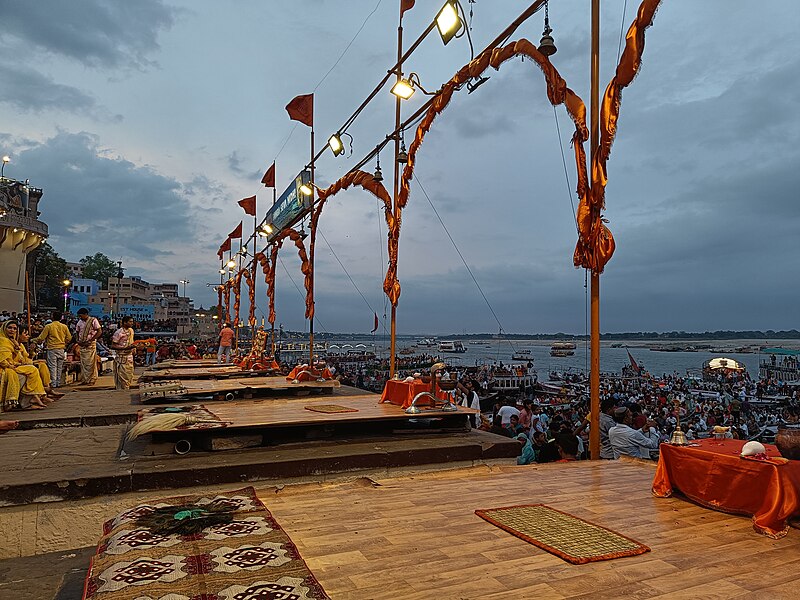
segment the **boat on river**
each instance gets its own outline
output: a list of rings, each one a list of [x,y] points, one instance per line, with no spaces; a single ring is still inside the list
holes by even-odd
[[[550,355],[554,357],[564,357],[571,356],[575,354],[576,344],[572,342],[556,342],[551,345]]]
[[[438,352],[457,353],[464,353],[467,351],[462,342],[460,341],[455,341],[441,340],[438,345]]]

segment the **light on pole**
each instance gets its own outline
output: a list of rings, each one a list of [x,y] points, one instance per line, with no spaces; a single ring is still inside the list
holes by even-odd
[[[114,311],[114,315],[118,315],[119,311],[119,307],[121,290],[121,279],[124,274],[122,268],[122,262],[121,260],[117,262],[118,267],[117,278],[117,285],[116,306]]]
[[[71,284],[71,279],[65,279],[61,282],[64,287],[64,312],[68,311],[69,288]],[[3,162],[7,162],[5,160],[5,156]]]
[[[7,155],[2,156],[2,165],[0,168],[0,178],[4,177],[4,168],[6,164],[6,163],[10,162],[11,158]]]
[[[184,279],[179,281],[183,286],[183,296],[185,299],[186,295],[186,285],[190,283],[190,281]]]

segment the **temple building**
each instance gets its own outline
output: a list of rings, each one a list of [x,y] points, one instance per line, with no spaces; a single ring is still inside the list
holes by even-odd
[[[48,236],[48,226],[39,220],[38,204],[44,192],[40,189],[29,186],[27,181],[23,182],[3,176],[0,180],[0,310],[15,312],[23,311],[25,307],[26,275],[27,255],[45,241]]]

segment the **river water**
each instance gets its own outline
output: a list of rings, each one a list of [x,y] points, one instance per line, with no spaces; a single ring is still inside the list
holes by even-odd
[[[611,342],[601,343],[600,362],[600,372],[619,374],[623,366],[630,364],[628,350],[639,365],[646,369],[654,376],[677,373],[682,376],[690,369],[701,369],[704,362],[712,358],[723,356],[733,359],[743,364],[752,378],[757,379],[759,360],[768,360],[768,355],[756,353],[712,352],[708,351],[680,352],[651,351],[639,339],[627,348],[611,348]],[[540,380],[547,380],[550,371],[579,371],[589,373],[589,347],[581,341],[576,342],[575,355],[567,357],[550,357],[551,340],[514,340],[488,340],[479,344],[463,343],[468,352],[457,354],[444,353],[440,355],[453,364],[464,366],[498,363],[510,364],[514,351],[530,350]],[[695,344],[709,344],[721,348],[729,348],[765,345],[763,340],[694,340],[680,343],[684,345]],[[398,349],[410,347],[418,354],[439,355],[437,347],[420,347],[414,345],[414,340],[398,339]],[[769,347],[800,348],[800,340],[769,340]],[[388,347],[379,344],[376,349],[379,355],[388,356]],[[664,342],[653,342],[654,346]]]

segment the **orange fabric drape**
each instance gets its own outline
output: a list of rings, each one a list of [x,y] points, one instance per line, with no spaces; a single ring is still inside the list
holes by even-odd
[[[616,132],[620,109],[622,89],[631,83],[639,70],[644,49],[645,30],[652,25],[653,18],[661,0],[644,0],[639,7],[636,18],[628,30],[625,48],[622,54],[614,76],[607,86],[600,109],[600,145],[593,159],[591,167],[591,186],[587,188],[584,194],[579,194],[580,200],[578,212],[579,239],[576,245],[573,260],[575,266],[590,269],[594,272],[601,273],[615,251],[615,244],[610,231],[603,223],[601,212],[605,205],[605,189],[607,182],[607,163]]]
[[[253,275],[249,268],[243,268],[237,275],[237,289],[236,302],[234,307],[236,316],[237,325],[239,318],[239,307],[241,288],[241,280],[243,277],[248,287],[248,299],[250,304],[248,316],[248,325],[253,326],[255,323],[255,289]]]
[[[233,283],[234,302],[233,309],[233,317],[234,319],[232,324],[234,328],[238,326],[239,322],[241,289],[241,279],[245,270],[241,270],[234,276]]]
[[[305,317],[309,319],[313,318],[314,309],[312,269],[301,235],[295,230],[287,227],[276,238],[272,240],[273,245],[271,267],[267,276],[268,295],[270,295],[270,322],[274,324],[274,287],[275,265],[277,258],[277,251],[285,238],[291,239],[294,243],[298,250],[298,255],[301,261],[301,271],[305,277],[304,282],[304,286],[306,290],[305,311]]]
[[[224,321],[229,323],[231,321],[230,312],[230,298],[232,283],[230,279],[223,284],[224,302]]]
[[[426,134],[430,129],[435,119],[448,105],[454,92],[461,88],[471,79],[479,76],[490,66],[497,69],[506,61],[516,56],[526,56],[532,59],[540,68],[546,79],[548,100],[555,106],[564,104],[569,115],[575,125],[573,144],[583,150],[576,153],[579,187],[583,185],[584,190],[588,188],[587,181],[584,144],[589,135],[586,123],[586,110],[584,101],[567,86],[565,81],[546,56],[540,53],[534,44],[524,38],[503,46],[486,50],[457,72],[450,81],[444,84],[418,126],[413,140],[408,151],[408,162],[403,170],[398,199],[398,218],[395,224],[395,231],[390,230],[389,261],[386,284],[392,284],[387,294],[395,306],[400,294],[400,286],[396,279],[397,263],[397,247],[401,222],[400,216],[402,209],[406,206],[410,192],[410,182],[413,176],[417,154]]]
[[[660,445],[660,457],[652,487],[654,495],[667,498],[675,491],[698,503],[713,509],[736,514],[752,515],[754,530],[773,538],[784,537],[788,530],[787,519],[800,516],[800,461],[789,461],[784,464],[775,445],[764,444],[770,461],[743,459],[738,456],[744,443],[740,440],[725,440],[705,439],[694,442],[700,447],[681,447],[664,444]]]

